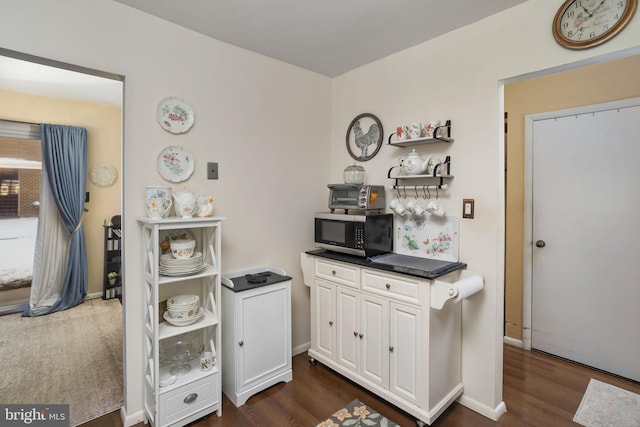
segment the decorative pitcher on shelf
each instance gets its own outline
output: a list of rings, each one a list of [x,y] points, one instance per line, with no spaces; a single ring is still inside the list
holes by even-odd
[[[185,218],[192,218],[196,210],[197,202],[197,197],[195,193],[194,193],[187,190],[183,191],[174,192],[173,196],[176,215]]]
[[[144,187],[146,188],[145,195],[145,203],[148,216],[154,219],[160,219],[169,216],[170,211],[173,204],[171,187],[167,185],[151,185]]]

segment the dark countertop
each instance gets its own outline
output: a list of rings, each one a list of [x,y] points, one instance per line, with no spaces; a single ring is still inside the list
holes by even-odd
[[[308,250],[306,253],[313,256],[349,263],[361,266],[394,273],[400,273],[424,279],[434,279],[456,270],[465,269],[467,265],[465,263],[426,259],[396,254],[392,254],[394,259],[400,260],[398,264],[394,264],[375,262],[376,257],[370,258],[330,251],[324,249]]]

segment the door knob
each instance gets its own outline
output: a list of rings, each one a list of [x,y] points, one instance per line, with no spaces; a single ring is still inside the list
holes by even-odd
[[[536,241],[535,245],[540,248],[545,247],[546,244],[545,241],[541,240],[537,240],[539,241]]]

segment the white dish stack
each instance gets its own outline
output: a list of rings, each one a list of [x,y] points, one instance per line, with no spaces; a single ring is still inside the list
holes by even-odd
[[[177,259],[170,253],[161,255],[159,263],[159,273],[166,276],[183,276],[197,273],[203,271],[206,267],[203,261],[203,256],[201,252],[195,252],[192,257],[183,259]]]
[[[203,316],[204,312],[203,308],[200,305],[200,301],[198,295],[178,295],[167,299],[167,311],[164,312],[163,317],[167,321],[175,326],[186,326],[192,324]]]

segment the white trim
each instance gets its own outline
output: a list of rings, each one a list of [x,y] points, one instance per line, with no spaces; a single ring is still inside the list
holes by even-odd
[[[525,157],[524,230],[523,288],[523,349],[531,351],[532,345],[531,329],[532,325],[532,285],[533,267],[532,263],[533,245],[533,172],[533,127],[535,121],[552,119],[552,118],[578,115],[621,108],[626,108],[640,105],[640,97],[595,104],[573,108],[526,115],[525,120],[525,147],[524,151]]]
[[[310,341],[305,343],[304,343],[293,348],[292,351],[292,356],[296,356],[297,355],[305,352],[310,349]]]
[[[507,411],[506,404],[502,401],[494,408],[481,403],[474,399],[470,398],[463,394],[456,400],[461,404],[466,407],[494,421],[498,421],[499,418]]]
[[[520,340],[506,336],[504,336],[503,339],[503,343],[506,344],[516,347],[521,348],[523,348],[524,345],[522,340]]]
[[[147,423],[144,416],[144,410],[141,410],[129,415],[126,414],[126,409],[123,405],[120,410],[120,417],[124,427],[129,427],[137,424],[142,422]]]
[[[102,298],[102,292],[94,292],[96,293],[87,294],[85,297],[85,301],[88,300],[93,299]]]

